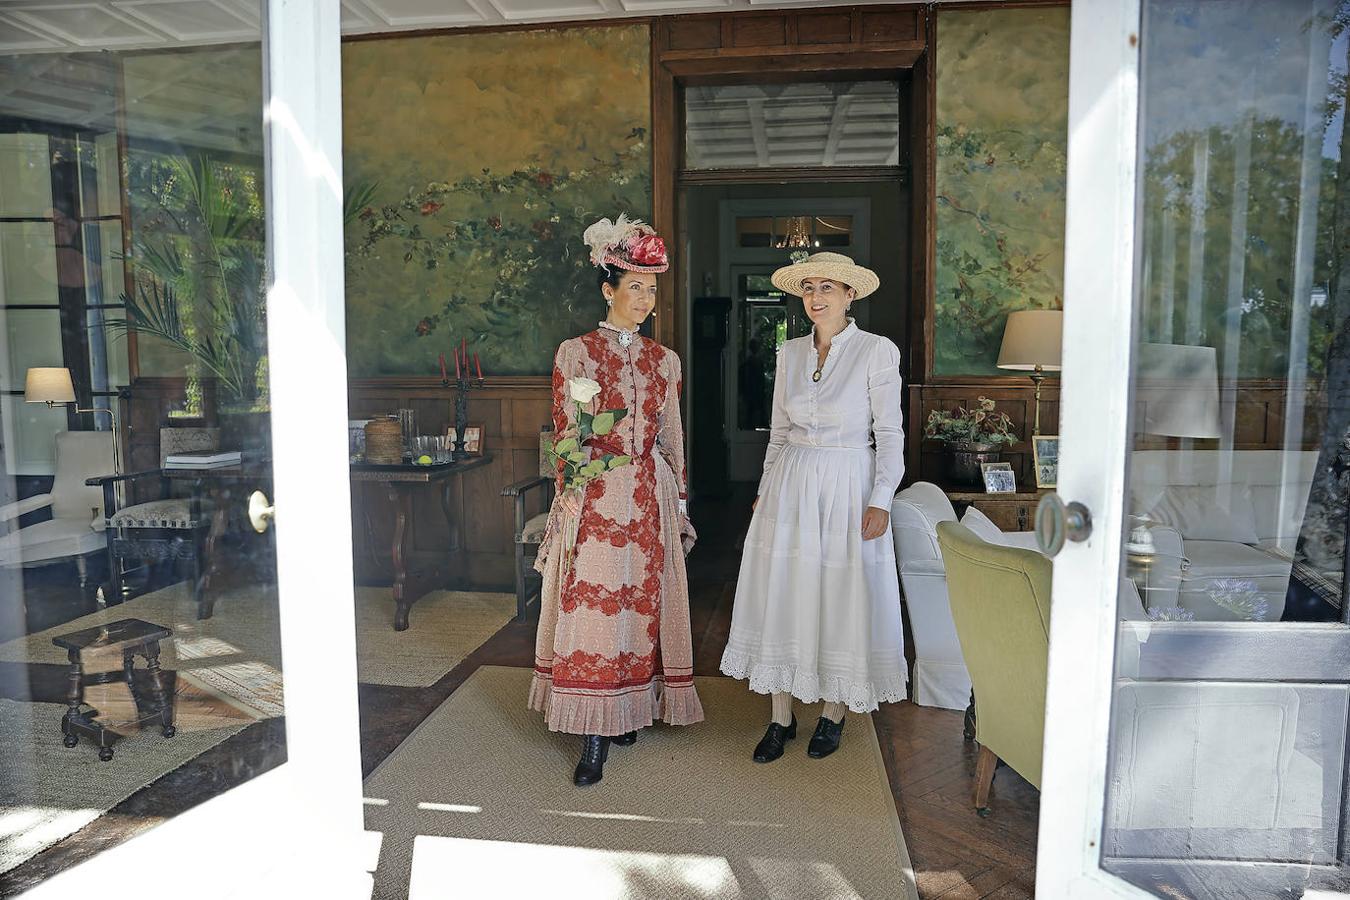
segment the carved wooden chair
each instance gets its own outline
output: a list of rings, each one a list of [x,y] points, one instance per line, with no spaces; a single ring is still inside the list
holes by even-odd
[[[555,489],[556,471],[554,464],[549,460],[546,450],[552,443],[553,431],[546,425],[540,434],[539,472],[502,489],[501,496],[513,498],[514,504],[515,586],[517,602],[517,620],[523,620],[529,604],[539,598],[542,588],[542,578],[533,568],[544,533]],[[528,496],[534,490],[541,490],[544,511],[527,518]]]
[[[212,504],[194,489],[188,497],[174,496],[172,483],[162,473],[169,454],[219,449],[219,428],[160,428],[160,468],[118,476],[89,480],[103,488],[105,509],[110,510],[105,531],[113,603],[124,597],[126,566],[128,562],[175,566],[181,562],[189,564],[193,600],[197,604],[199,620],[211,617],[213,604],[208,595],[214,539]],[[136,482],[159,481],[158,498],[119,507],[114,486],[119,482],[126,482],[129,497]]]

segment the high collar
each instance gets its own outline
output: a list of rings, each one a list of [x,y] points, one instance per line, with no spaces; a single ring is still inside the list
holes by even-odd
[[[831,340],[831,347],[845,343],[849,338],[858,332],[855,319],[852,317],[848,317],[846,327],[837,334]],[[813,325],[811,334],[812,338],[812,347],[816,346],[815,341],[815,326]]]
[[[639,340],[639,327],[629,331],[620,328],[605,320],[601,320],[598,324],[598,330],[608,335],[610,339],[616,341],[621,347],[626,349]]]

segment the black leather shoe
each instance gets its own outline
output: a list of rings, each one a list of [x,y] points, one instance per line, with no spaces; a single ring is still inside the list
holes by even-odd
[[[783,726],[775,722],[769,725],[764,736],[754,749],[753,760],[759,763],[767,763],[778,759],[783,754],[786,741],[796,737],[796,720],[793,714],[790,726]]]
[[[622,735],[613,737],[610,740],[611,744],[619,746],[632,746],[637,741],[637,731],[631,731]]]
[[[581,757],[574,774],[574,784],[578,786],[587,786],[599,782],[603,776],[603,767],[606,760],[611,739],[607,737],[598,735],[583,735],[583,748]]]
[[[818,759],[826,757],[836,751],[840,744],[844,721],[843,717],[837,724],[821,716],[808,746],[808,756]]]

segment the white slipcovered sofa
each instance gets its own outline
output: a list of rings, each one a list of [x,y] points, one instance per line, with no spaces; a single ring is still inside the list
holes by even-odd
[[[1155,555],[1143,594],[1146,607],[1179,607],[1202,621],[1279,620],[1284,608],[1294,546],[1298,536],[1318,458],[1318,451],[1160,451],[1135,451],[1131,463],[1131,513],[1146,520]]]
[[[964,710],[970,701],[971,682],[962,654],[948,600],[945,570],[937,541],[936,528],[939,522],[957,520],[954,509],[943,491],[932,483],[918,482],[898,494],[891,508],[891,525],[905,606],[908,611],[913,637],[915,660],[911,683],[914,702],[920,705]],[[1036,550],[1033,532],[1003,532],[977,509],[970,507],[960,521],[985,541]],[[1138,606],[1131,589],[1129,602]]]

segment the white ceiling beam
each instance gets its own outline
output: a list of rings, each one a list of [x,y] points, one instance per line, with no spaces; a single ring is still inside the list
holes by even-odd
[[[834,164],[847,120],[850,103],[850,98],[846,95],[841,95],[836,98],[832,114],[828,133],[822,158],[822,165],[829,166]]]
[[[764,117],[764,101],[760,99],[747,99],[746,104],[751,126],[755,155],[759,166],[766,167],[770,165],[769,149]]]

